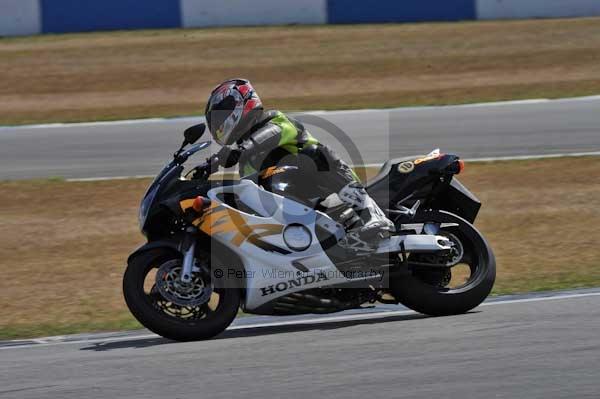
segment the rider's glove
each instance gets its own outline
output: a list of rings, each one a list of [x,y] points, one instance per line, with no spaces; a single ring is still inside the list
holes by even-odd
[[[234,166],[238,163],[240,157],[241,151],[226,145],[221,148],[217,155],[220,165],[227,168]]]

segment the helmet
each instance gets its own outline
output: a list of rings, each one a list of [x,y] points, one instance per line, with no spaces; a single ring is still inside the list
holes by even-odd
[[[232,144],[241,138],[260,118],[263,112],[263,107],[260,99],[249,81],[244,79],[233,79],[223,82],[214,89],[209,97],[206,107],[205,114],[208,127],[215,141],[222,145],[228,145]]]

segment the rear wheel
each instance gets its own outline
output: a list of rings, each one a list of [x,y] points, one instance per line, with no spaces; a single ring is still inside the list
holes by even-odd
[[[197,340],[210,338],[222,332],[231,324],[237,313],[240,303],[240,289],[227,285],[224,279],[211,278],[210,265],[200,262],[194,270],[191,283],[182,284],[179,278],[182,266],[182,256],[173,250],[161,248],[145,252],[131,258],[125,273],[123,281],[124,297],[129,309],[139,322],[150,330],[164,337],[179,341]]]
[[[428,211],[416,216],[412,223],[426,223],[432,226],[441,226],[438,235],[444,235],[454,244],[450,256],[442,259],[432,255],[410,254],[407,267],[391,279],[392,291],[398,301],[409,308],[421,313],[436,316],[459,314],[467,312],[477,306],[486,299],[492,289],[496,276],[495,259],[491,249],[481,234],[467,221],[453,214],[442,211]],[[430,266],[438,263],[438,267]]]

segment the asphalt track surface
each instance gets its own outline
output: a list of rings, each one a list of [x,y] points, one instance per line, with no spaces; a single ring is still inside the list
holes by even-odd
[[[313,125],[307,126],[321,141],[331,145],[353,164],[381,163],[389,158],[427,153],[438,146],[445,152],[460,154],[464,158],[472,158],[600,151],[600,97],[560,100],[540,100],[461,106],[405,108],[390,110],[371,110],[322,112],[312,113],[312,119],[322,118],[340,128],[344,133],[342,137],[333,135],[329,126],[325,131]],[[155,175],[181,142],[181,132],[187,127],[202,120],[201,118],[179,118],[173,119],[17,127],[0,127],[0,180],[57,176],[69,178],[145,175]],[[358,149],[359,155],[352,154],[350,142]],[[324,126],[322,119],[317,125]]]
[[[108,336],[104,338],[80,337],[72,341],[47,341],[19,346],[0,346],[0,398],[231,398],[235,397],[342,398],[599,398],[600,383],[600,290],[583,290],[552,297],[505,298],[490,301],[467,315],[432,318],[406,311],[391,311],[389,306],[383,311],[304,320],[301,324],[251,326],[255,323],[248,317],[244,326],[227,331],[216,339],[201,342],[175,343],[153,336]]]

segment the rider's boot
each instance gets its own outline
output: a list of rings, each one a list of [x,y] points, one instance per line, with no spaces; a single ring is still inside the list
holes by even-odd
[[[326,208],[340,204],[344,204],[350,207],[351,212],[343,212],[339,220],[347,227],[347,234],[370,246],[377,243],[381,238],[389,236],[390,231],[394,231],[394,225],[386,216],[360,183],[352,182],[342,188],[339,193],[333,194],[326,198],[322,203]]]

